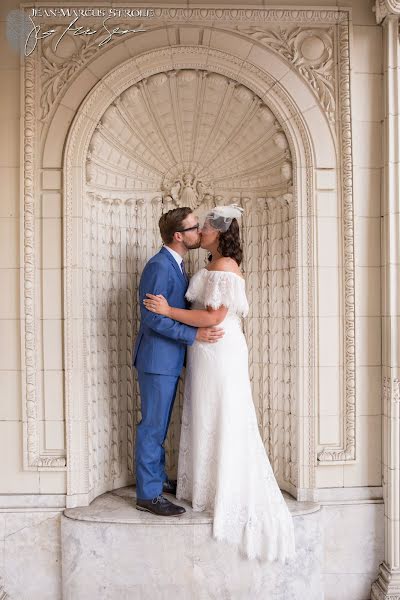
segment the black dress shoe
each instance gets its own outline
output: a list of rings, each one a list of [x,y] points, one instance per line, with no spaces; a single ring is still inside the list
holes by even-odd
[[[176,495],[177,485],[177,481],[175,480],[171,480],[167,479],[163,484],[163,492],[171,494]]]
[[[142,511],[146,511],[159,516],[177,516],[182,514],[187,511],[182,507],[174,504],[167,499],[160,495],[159,496],[150,500],[145,500],[137,499],[136,504],[136,508]]]

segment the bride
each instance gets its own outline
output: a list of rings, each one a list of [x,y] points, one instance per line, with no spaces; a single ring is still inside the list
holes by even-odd
[[[148,310],[195,327],[222,325],[226,335],[215,344],[196,342],[188,348],[178,468],[177,498],[190,501],[194,511],[213,511],[213,538],[236,544],[247,558],[284,562],[295,555],[294,529],[292,518],[274,476],[259,433],[251,391],[248,369],[248,351],[240,320],[247,315],[249,308],[245,291],[245,282],[240,270],[242,255],[238,221],[243,210],[239,207],[232,205],[214,208],[206,217],[201,232],[201,247],[210,251],[209,267],[200,269],[191,279],[185,298],[192,302],[191,310],[170,307],[164,297],[147,294],[144,304]]]

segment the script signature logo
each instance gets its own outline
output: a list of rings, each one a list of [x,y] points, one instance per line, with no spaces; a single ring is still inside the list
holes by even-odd
[[[49,37],[55,34],[58,28],[42,31],[41,25],[36,25],[32,18],[28,16],[33,26],[26,39],[25,44],[25,56],[29,56],[35,49],[39,40]],[[65,35],[70,32],[75,36],[88,36],[95,35],[99,30],[81,26],[75,26],[80,16],[78,16],[72,20],[59,37],[54,47],[54,51],[56,51],[59,44]],[[102,27],[107,34],[97,46],[101,47],[110,42],[114,36],[124,35],[129,33],[142,32],[147,30],[143,28],[133,29],[122,29],[118,26],[112,29],[107,27],[106,23],[111,17],[106,17],[102,23]]]

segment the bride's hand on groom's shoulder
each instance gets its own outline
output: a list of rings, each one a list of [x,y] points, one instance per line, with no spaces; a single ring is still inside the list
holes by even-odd
[[[146,309],[152,312],[165,316],[170,317],[170,307],[165,297],[161,294],[155,295],[148,293],[147,292],[146,296],[148,297],[143,300],[143,304],[145,305]]]

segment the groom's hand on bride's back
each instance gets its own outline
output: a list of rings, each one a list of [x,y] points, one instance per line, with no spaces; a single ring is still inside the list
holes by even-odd
[[[197,341],[204,342],[213,343],[218,342],[222,338],[224,334],[224,330],[222,328],[212,327],[200,327],[197,332],[196,339]]]

